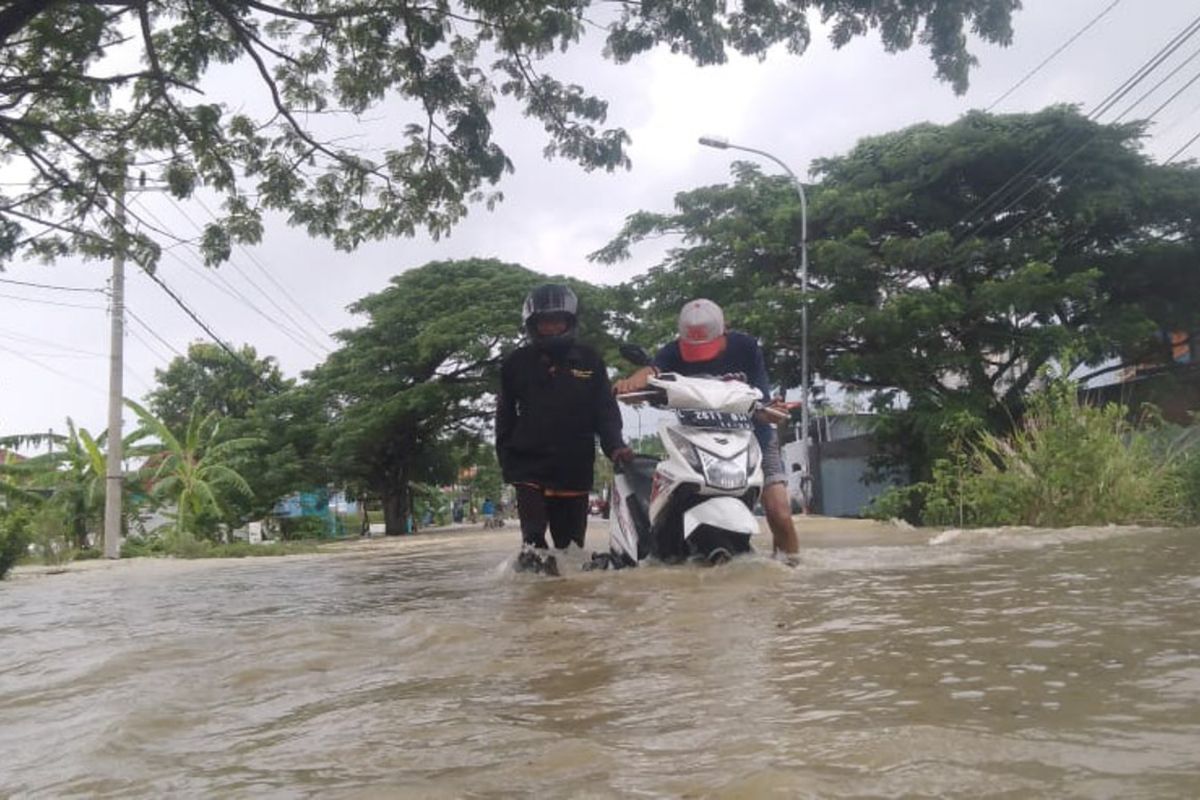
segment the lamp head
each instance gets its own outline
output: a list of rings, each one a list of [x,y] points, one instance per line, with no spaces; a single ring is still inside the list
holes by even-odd
[[[729,147],[729,143],[727,139],[719,137],[703,136],[698,140],[701,145],[718,149],[726,149]]]

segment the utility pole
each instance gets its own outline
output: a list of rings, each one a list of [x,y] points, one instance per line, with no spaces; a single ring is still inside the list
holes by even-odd
[[[114,194],[118,244],[114,253],[111,286],[110,365],[109,383],[104,537],[104,557],[111,559],[119,559],[122,528],[123,472],[122,441],[123,359],[124,313],[124,245],[126,164],[122,153],[119,164],[118,184]]]

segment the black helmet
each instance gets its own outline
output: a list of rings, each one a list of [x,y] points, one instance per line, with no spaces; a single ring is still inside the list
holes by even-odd
[[[547,347],[566,346],[574,341],[577,325],[578,299],[574,292],[567,286],[558,284],[544,284],[536,288],[528,294],[524,302],[522,315],[523,329],[530,342]],[[568,326],[563,333],[552,336],[539,336],[537,330],[537,321],[541,317],[551,315],[563,315]]]

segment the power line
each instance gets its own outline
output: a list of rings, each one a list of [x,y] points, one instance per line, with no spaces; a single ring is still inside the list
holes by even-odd
[[[238,364],[242,366],[255,380],[265,384],[265,380],[220,338],[199,317],[162,279],[149,269],[144,268],[140,270],[163,291],[220,347]],[[101,207],[100,211],[106,216],[120,229],[124,229],[124,219],[110,212],[107,208]],[[115,202],[118,209],[124,209],[124,204],[122,198],[111,193],[105,193]]]
[[[185,354],[181,352],[169,342],[162,337],[155,329],[144,321],[135,313],[129,307],[127,303],[125,308],[130,317],[140,325],[149,333],[171,351],[180,357],[186,358]],[[164,360],[170,362],[169,358]]]
[[[44,289],[61,291],[76,292],[99,293],[103,294],[105,290],[97,288],[90,288],[53,285],[6,278],[0,278],[0,283],[4,283],[24,286]]]
[[[1200,28],[1200,17],[1197,17],[1140,67],[1116,89],[1097,105],[1086,117],[1090,120],[1097,120],[1147,76],[1184,42]],[[1042,154],[1013,176],[970,211],[958,224],[962,224],[985,209],[995,200],[1001,197],[1019,181],[1041,167],[1060,152],[1074,136],[1068,133],[1063,136]],[[965,235],[973,233],[974,229]]]
[[[198,267],[189,263],[172,251],[167,254],[214,287],[233,299],[241,303],[304,349],[311,355],[318,359],[329,353],[327,349],[309,335],[308,339],[325,350],[325,353],[318,352],[305,344],[303,327],[291,320],[296,326],[296,330],[289,329],[271,315],[266,313],[235,287],[219,272],[202,266]],[[143,213],[162,224],[158,218],[142,205]],[[255,285],[256,289],[271,301],[270,295]],[[187,252],[199,261],[199,256],[188,247]],[[230,261],[231,265],[243,278],[247,277]],[[198,226],[189,218],[190,222],[199,230]]]
[[[294,332],[289,331],[289,336],[298,333],[327,354],[331,349],[314,337],[285,309],[280,305],[270,293],[264,290],[242,271],[236,262],[231,259],[228,264],[236,272],[261,295],[293,326]],[[238,244],[239,249],[250,258],[264,275],[271,281],[278,291],[290,300],[321,332],[325,333],[318,322],[310,316],[304,308],[294,300],[284,287],[280,285],[268,271],[252,257],[247,249]],[[198,231],[203,229],[173,197],[167,197],[175,207]],[[198,203],[213,220],[217,221],[215,215],[200,198],[196,197]],[[319,357],[322,355],[313,353]]]
[[[1070,160],[1080,153],[1095,140],[1098,134],[1094,134],[1033,182],[1020,194],[993,215],[998,217],[1014,207],[1040,185],[1048,177],[1062,168]],[[1166,107],[1200,79],[1200,71],[1154,110],[1146,119],[1147,122],[1151,121]],[[1053,196],[1043,201],[1033,213],[1027,215],[1002,234],[1001,239],[1009,237],[1030,220],[1034,218],[1051,204]],[[1113,121],[1119,121],[1150,94],[1162,85],[1164,81],[1160,82]],[[1200,54],[1198,49],[1184,64],[1189,62]],[[1172,72],[1170,77],[1177,73],[1182,65]]]
[[[141,384],[146,392],[152,392],[154,388],[153,384],[146,379],[142,374],[135,370],[126,363],[123,368]]]
[[[0,328],[0,336],[17,341],[81,354],[96,357],[107,357],[106,353],[84,350],[75,348],[48,340],[22,333],[14,331],[10,329]]]
[[[82,380],[75,376],[61,371],[51,367],[19,351],[14,350],[3,345],[0,345],[0,351],[6,352],[54,375],[79,384],[100,394],[105,394],[104,390],[97,387],[92,384]]]
[[[281,283],[277,281],[273,275],[250,250],[239,243],[238,247],[247,257],[288,300],[325,336],[332,339],[331,335],[319,321],[309,313],[306,307],[295,299]],[[198,195],[195,200],[209,215],[212,219],[216,220],[216,216],[208,207]]]
[[[977,215],[986,213],[985,217],[955,239],[957,245],[993,221],[1040,184],[1046,177],[1080,152],[1095,138],[1096,134],[1089,135],[1081,146],[1077,147],[1063,158],[1051,169],[1030,179],[1030,184],[1015,199],[1009,199],[1023,180],[1039,170],[1081,139],[1077,134],[1066,133],[964,215],[955,226],[963,225]],[[1087,117],[1091,121],[1096,121],[1145,79],[1185,43],[1200,30],[1200,16],[1197,16],[1100,103]],[[1118,120],[1155,90],[1151,89],[1125,111]],[[1000,207],[988,210],[994,203]]]
[[[1095,120],[1108,111],[1127,94],[1147,77],[1180,48],[1200,29],[1200,15],[1189,23],[1129,78],[1088,115],[1089,119]]]
[[[246,369],[249,374],[257,380],[262,381],[261,376],[219,337],[212,330],[207,324],[202,321],[194,311],[183,302],[181,298],[156,275],[148,270],[143,270],[143,274],[147,275],[157,285],[219,346],[237,363]]]
[[[1169,73],[1146,92],[1116,118],[1114,122],[1120,121],[1135,108],[1177,74],[1188,64],[1200,56],[1200,49],[1196,49],[1193,54],[1179,64]],[[1167,105],[1175,99],[1195,82],[1197,78],[1193,78],[1173,94],[1150,114],[1148,119],[1152,119]]]
[[[162,355],[154,346],[137,332],[133,327],[127,329],[130,336],[145,348],[158,362],[169,363],[171,359]]]
[[[1200,132],[1199,132],[1173,153],[1163,162],[1164,166],[1169,164],[1175,160],[1180,155],[1189,148],[1197,141],[1200,140]]]
[[[76,308],[94,310],[105,310],[105,306],[80,304],[46,300],[25,297],[3,293],[0,293],[0,297],[10,299],[42,305]]]
[[[1123,0],[1114,0],[1109,5],[1041,62],[988,106],[985,110],[989,112],[1033,77],[1097,23]]]

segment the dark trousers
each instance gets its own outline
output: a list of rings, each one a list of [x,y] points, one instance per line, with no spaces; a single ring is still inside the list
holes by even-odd
[[[588,498],[586,494],[575,496],[547,496],[541,487],[525,485],[516,485],[518,511],[524,544],[543,549],[547,548],[546,531],[548,525],[555,548],[564,549],[572,542],[583,548],[587,524]]]

